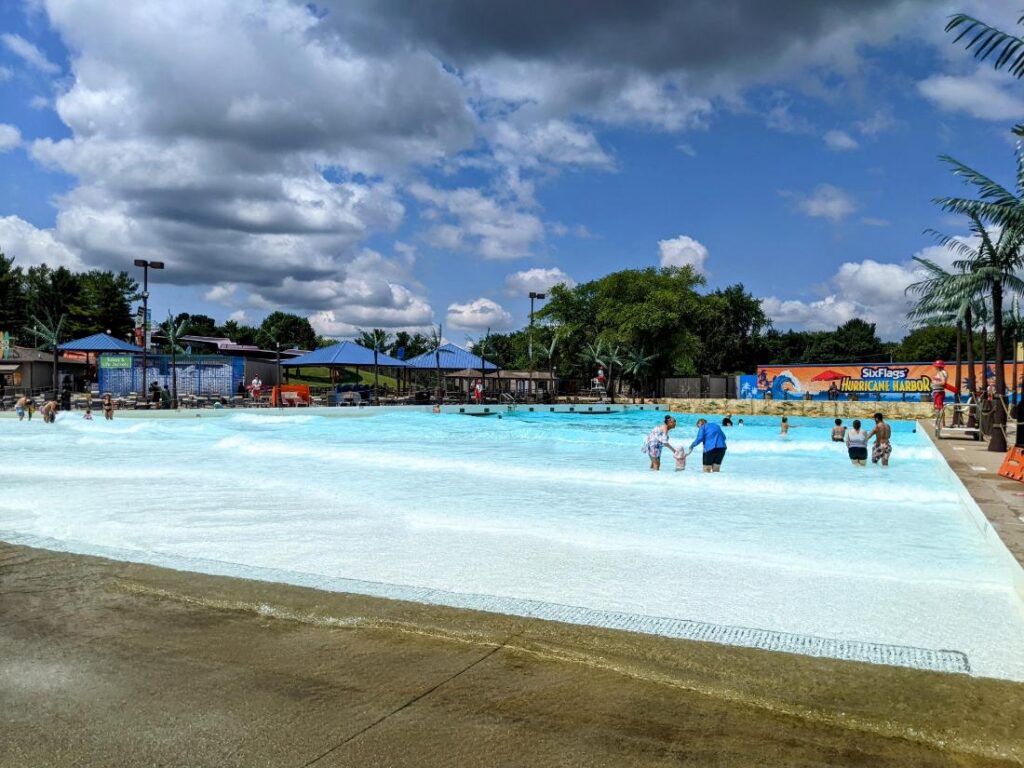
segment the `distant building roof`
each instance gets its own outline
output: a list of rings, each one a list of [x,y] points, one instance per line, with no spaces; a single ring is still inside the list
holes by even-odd
[[[537,381],[554,380],[558,379],[557,375],[552,375],[549,371],[537,370],[532,372],[519,370],[501,370],[499,371],[489,371],[486,375],[486,379],[491,380],[499,379],[506,380],[533,380]],[[452,372],[445,374],[450,378],[480,378],[480,368],[475,369],[465,369]]]
[[[105,333],[98,333],[60,345],[61,351],[88,352],[96,352],[142,353],[142,348],[117,339]]]
[[[318,366],[374,366],[374,351],[351,341],[346,341],[332,346],[315,350],[282,363],[289,367]],[[404,367],[408,364],[381,352],[377,352],[377,364],[386,367]]]
[[[25,347],[14,345],[11,349],[11,353],[8,358],[4,358],[4,362],[9,363],[40,362],[53,363],[53,354],[49,352],[29,347]],[[58,362],[63,365],[87,365],[86,357],[83,353],[82,355],[73,357],[61,356]]]
[[[406,365],[412,368],[425,369],[436,369],[439,361],[441,370],[455,371],[466,369],[475,369],[479,372],[482,366],[487,370],[497,370],[498,366],[492,363],[484,361],[480,357],[465,349],[448,342],[437,349],[437,356],[433,350],[406,361]]]

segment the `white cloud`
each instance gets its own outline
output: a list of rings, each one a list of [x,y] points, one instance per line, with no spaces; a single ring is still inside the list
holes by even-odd
[[[863,136],[870,138],[875,138],[882,133],[892,130],[898,123],[888,110],[882,109],[876,111],[871,115],[855,124],[858,132]]]
[[[245,324],[248,320],[248,316],[245,310],[240,309],[230,313],[227,318],[229,321],[233,321],[239,324]]]
[[[918,83],[919,92],[943,111],[964,112],[980,119],[992,121],[1006,121],[1024,119],[1024,99],[1017,95],[1016,80],[979,68],[969,76],[935,75]]]
[[[897,338],[907,331],[906,313],[913,307],[914,297],[906,294],[907,287],[927,276],[914,260],[896,263],[866,259],[861,261],[843,263],[828,282],[826,295],[816,300],[781,299],[773,296],[762,299],[762,308],[777,326],[814,330],[832,329],[853,318],[860,318],[876,324],[878,331],[883,338]],[[944,246],[929,246],[917,252],[915,256],[928,259],[949,270],[956,255]],[[972,246],[977,242],[966,236],[963,240]]]
[[[765,115],[765,121],[768,128],[782,133],[811,135],[817,133],[816,127],[807,119],[791,112],[791,104],[787,102],[780,102],[769,109]]]
[[[10,80],[13,75],[12,71],[6,67],[0,66],[0,82],[4,82]]]
[[[423,205],[428,219],[440,221],[425,232],[425,239],[435,247],[453,250],[471,250],[488,260],[513,259],[529,255],[534,244],[543,239],[544,226],[539,217],[522,209],[514,200],[499,201],[474,188],[440,189],[418,181],[409,187],[410,193]]]
[[[837,151],[846,151],[858,149],[859,143],[845,131],[835,129],[826,132],[823,138],[827,148]]]
[[[453,329],[462,330],[483,330],[489,328],[496,330],[507,328],[512,325],[512,316],[497,303],[487,298],[480,298],[465,304],[452,303],[448,308],[447,325]]]
[[[83,264],[75,252],[55,237],[54,230],[37,228],[30,223],[16,216],[0,217],[0,249],[8,258],[13,257],[20,266],[27,267],[45,263],[52,267],[64,266],[74,270],[83,269]]]
[[[230,305],[236,301],[236,296],[238,285],[234,283],[224,283],[212,287],[202,295],[205,301],[226,305]]]
[[[569,287],[575,286],[575,281],[561,269],[557,268],[534,268],[509,274],[505,280],[506,288],[510,294],[520,296],[527,295],[531,292],[548,292],[554,285],[563,284]]]
[[[12,53],[20,58],[28,65],[46,74],[53,75],[60,73],[60,67],[47,59],[40,49],[24,38],[19,35],[5,32],[0,38],[4,44]]]
[[[699,274],[705,274],[705,264],[709,254],[707,248],[698,241],[688,236],[682,235],[675,238],[658,241],[660,263],[661,267],[675,267],[690,266]]]
[[[878,227],[882,227],[889,226],[890,222],[886,219],[877,217],[862,217],[861,222],[867,226]]]
[[[52,105],[50,101],[47,97],[40,95],[34,95],[29,102],[29,106],[33,109],[39,110],[48,108]]]
[[[15,126],[8,124],[0,123],[0,153],[8,151],[17,147],[21,144],[21,135],[19,130]]]
[[[517,125],[510,120],[498,123],[495,127],[492,142],[495,148],[495,155],[499,162],[535,168],[543,163],[580,167],[613,168],[613,159],[603,150],[592,132],[564,120],[551,120],[538,124]]]
[[[830,184],[820,184],[810,195],[797,197],[797,208],[807,216],[818,218],[824,218],[835,223],[840,221],[855,211],[857,207],[855,199],[845,190]]]

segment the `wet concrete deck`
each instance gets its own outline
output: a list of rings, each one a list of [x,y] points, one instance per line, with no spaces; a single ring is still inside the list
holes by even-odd
[[[1015,683],[730,647],[203,575],[0,544],[0,766],[532,766],[1020,766],[1024,760],[1024,686]]]
[[[926,421],[918,421],[919,428],[932,439],[951,468],[959,478],[991,524],[996,533],[1020,565],[1024,568],[1024,483],[1008,479],[997,474],[1006,454],[987,451],[987,442],[964,438],[935,439],[932,424]]]

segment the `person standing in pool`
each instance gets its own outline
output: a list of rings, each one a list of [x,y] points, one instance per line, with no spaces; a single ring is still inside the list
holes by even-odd
[[[788,417],[784,416],[781,419],[780,431],[780,435],[784,437],[788,435],[789,428]]]
[[[111,394],[108,393],[104,395],[102,402],[102,408],[105,420],[112,420],[114,407]]]
[[[842,420],[836,417],[834,424],[836,425],[832,429],[831,436],[832,442],[843,442],[847,429],[847,428],[842,425]]]
[[[28,410],[30,402],[28,396],[22,396],[16,401],[15,408],[15,413],[17,414],[19,421],[23,420]],[[29,418],[31,419],[31,414],[29,414]]]
[[[848,455],[852,463],[857,466],[865,466],[867,459],[867,450],[868,434],[862,429],[860,420],[854,420],[852,424],[852,429],[845,431],[845,443],[848,451]]]
[[[703,469],[704,473],[719,472],[727,447],[724,432],[720,426],[709,422],[702,418],[697,421],[698,432],[687,453],[691,453],[696,445],[703,444]]]
[[[649,456],[651,463],[650,467],[652,471],[659,471],[662,449],[666,447],[675,452],[669,441],[669,433],[677,424],[675,418],[670,415],[665,415],[664,423],[653,428],[647,436],[641,450]]]
[[[884,468],[888,466],[892,450],[890,441],[891,437],[891,427],[884,420],[883,414],[879,413],[874,414],[875,425],[874,429],[869,433],[868,438],[875,437],[875,442],[872,451],[872,463],[875,464],[881,463]]]

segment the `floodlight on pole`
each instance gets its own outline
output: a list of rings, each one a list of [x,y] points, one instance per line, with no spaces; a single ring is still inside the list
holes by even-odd
[[[148,408],[147,377],[147,356],[149,340],[149,325],[148,302],[149,295],[148,286],[148,269],[162,270],[165,266],[163,261],[151,261],[143,259],[134,259],[134,265],[143,269],[144,280],[142,296],[143,301],[142,340],[142,397]]]
[[[530,313],[528,339],[528,355],[530,367],[528,386],[528,397],[534,393],[534,384],[533,380],[534,376],[533,343],[534,305],[535,300],[544,300],[546,296],[544,293],[532,291],[528,293],[530,300]]]

